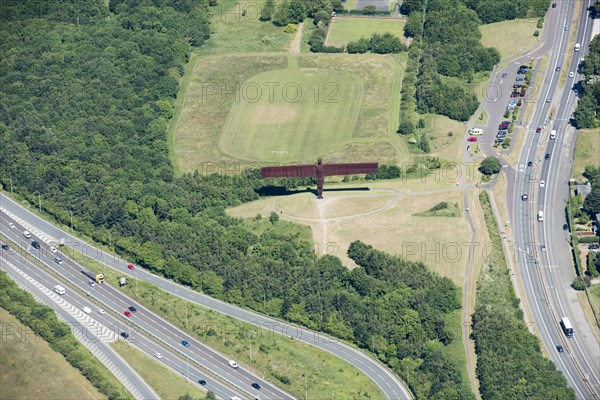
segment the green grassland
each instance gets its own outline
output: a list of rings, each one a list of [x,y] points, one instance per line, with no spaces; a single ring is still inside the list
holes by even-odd
[[[163,291],[148,283],[128,278],[127,285],[121,289],[128,295],[137,300],[142,307],[149,309],[223,354],[232,358],[265,378],[278,383],[286,390],[300,398],[304,396],[306,382],[308,385],[308,398],[347,399],[383,399],[383,395],[375,384],[357,369],[334,355],[301,342],[274,333],[267,329],[260,328],[197,305]],[[104,273],[108,283],[118,287],[118,281],[122,274],[76,252],[67,248],[69,256],[92,271]],[[275,376],[284,376],[290,379],[290,384],[282,384]],[[257,229],[267,229],[258,222]]]
[[[318,73],[304,72],[299,68],[265,72],[254,76],[240,87],[239,97],[232,106],[219,139],[219,148],[224,153],[238,159],[257,161],[275,161],[281,156],[285,157],[286,162],[297,162],[314,158],[315,148],[322,154],[333,151],[351,140],[362,98],[361,82],[351,73],[319,69]]]
[[[197,169],[203,173],[207,164],[235,163],[250,164],[269,161],[286,163],[314,161],[315,153],[330,161],[372,159],[376,157],[380,162],[397,161],[408,155],[406,145],[395,132],[398,125],[399,92],[404,56],[361,55],[350,58],[346,56],[325,54],[290,57],[273,53],[269,55],[236,55],[195,58],[196,64],[189,67],[190,75],[184,82],[170,131],[173,158],[180,172],[192,172]]]
[[[580,180],[586,179],[582,175],[587,165],[600,166],[600,129],[581,129],[578,135],[573,164],[573,178]]]
[[[193,399],[203,399],[207,393],[195,385],[188,383],[185,377],[164,366],[160,363],[131,345],[125,341],[120,340],[113,343],[112,346],[126,362],[133,366],[139,374],[156,392],[162,399],[177,399],[181,396],[187,394],[191,395]]]
[[[102,399],[107,398],[97,391],[85,377],[68,363],[63,356],[50,348],[47,342],[35,334],[5,310],[0,307],[0,322],[3,327],[3,333],[0,345],[0,399],[54,399],[59,400]]]
[[[370,38],[372,34],[390,32],[402,38],[403,36],[405,21],[400,19],[378,18],[351,18],[337,17],[333,19],[326,45],[342,46],[352,41],[360,39],[362,37]]]
[[[502,59],[508,58],[524,52],[532,48],[537,43],[543,32],[539,28],[540,36],[536,37],[532,35],[537,29],[537,18],[531,18],[529,19],[520,19],[504,21],[480,26],[482,37],[481,41],[484,47],[495,47],[500,52]]]

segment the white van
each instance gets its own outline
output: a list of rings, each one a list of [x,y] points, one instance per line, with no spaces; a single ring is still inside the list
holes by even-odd
[[[23,233],[23,236],[27,238],[27,239],[31,239],[32,235],[29,231],[25,230]]]
[[[580,43],[576,43],[574,49],[576,51],[580,51],[581,46]]]
[[[60,286],[61,285],[57,285],[54,287],[54,291],[60,295],[64,295],[65,294],[65,290],[64,287]]]
[[[544,220],[544,212],[542,211],[538,211],[538,217],[537,217],[539,222],[543,222]]]
[[[82,306],[82,311],[87,314],[90,314],[91,313],[91,309],[89,307],[85,306],[83,308]]]
[[[550,139],[552,139],[552,140],[556,139],[556,130],[552,130],[550,134]]]

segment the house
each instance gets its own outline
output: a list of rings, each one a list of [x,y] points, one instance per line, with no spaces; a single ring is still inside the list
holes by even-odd
[[[583,200],[585,200],[586,196],[590,193],[592,188],[590,184],[589,183],[585,185],[576,185],[575,190],[575,194],[577,195],[581,195]]]

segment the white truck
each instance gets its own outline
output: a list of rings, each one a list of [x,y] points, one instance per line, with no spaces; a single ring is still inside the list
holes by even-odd
[[[566,337],[570,338],[573,337],[573,328],[568,318],[566,317],[562,317],[560,323],[563,330],[566,336]]]
[[[538,210],[538,214],[537,218],[539,222],[543,222],[544,220],[544,212],[540,210],[539,212]]]
[[[64,287],[60,286],[61,285],[57,285],[54,287],[54,291],[60,295],[64,295],[65,294],[65,290]]]

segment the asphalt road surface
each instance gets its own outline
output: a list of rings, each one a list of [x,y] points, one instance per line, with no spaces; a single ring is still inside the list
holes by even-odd
[[[51,224],[25,209],[0,192],[0,232],[7,232],[9,220],[19,224],[46,243],[56,243],[62,238],[66,238],[67,245],[124,274],[151,283],[161,289],[205,307],[266,329],[274,333],[293,338],[330,352],[355,366],[374,381],[382,390],[386,398],[391,400],[412,399],[412,394],[400,379],[382,364],[367,354],[349,345],[321,333],[287,323],[220,301],[158,276],[139,267],[132,271],[127,268],[128,262],[106,253],[86,243]],[[267,398],[261,394],[261,399]]]

